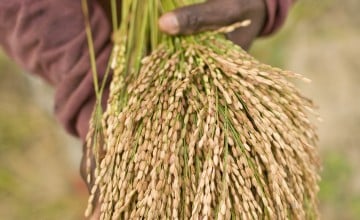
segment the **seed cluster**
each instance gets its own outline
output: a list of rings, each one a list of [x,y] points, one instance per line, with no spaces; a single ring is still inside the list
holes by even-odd
[[[194,41],[181,38],[175,43],[176,47],[169,47],[169,43],[164,43],[143,60],[138,75],[127,80],[122,74],[125,67],[123,43],[117,43],[113,67],[115,71],[108,107],[104,117],[104,146],[105,154],[95,172],[95,178],[88,213],[97,191],[101,205],[101,219],[307,219],[316,218],[317,214],[316,196],[318,189],[318,158],[315,146],[317,138],[314,127],[307,116],[313,108],[312,102],[301,95],[287,78],[301,78],[300,75],[268,66],[257,61],[240,48],[222,37],[203,34],[196,37]]]

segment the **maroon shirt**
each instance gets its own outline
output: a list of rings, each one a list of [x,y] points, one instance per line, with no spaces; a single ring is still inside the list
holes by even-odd
[[[55,113],[57,118],[71,134],[78,136],[84,141],[88,129],[90,116],[96,99],[93,86],[93,81],[90,68],[89,55],[80,0],[0,0],[0,44],[7,54],[28,71],[39,76],[55,87]],[[110,32],[110,25],[105,13],[98,1],[89,0],[90,12],[90,17],[97,60],[97,66],[100,80],[105,70],[111,49]],[[267,5],[267,20],[262,35],[267,35],[278,29],[284,21],[292,0],[265,0]],[[104,101],[108,93],[108,87],[106,88]]]

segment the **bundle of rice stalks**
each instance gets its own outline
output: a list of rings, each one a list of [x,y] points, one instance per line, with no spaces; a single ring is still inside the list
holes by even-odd
[[[316,196],[318,189],[318,160],[315,146],[317,137],[314,128],[307,115],[313,108],[312,102],[301,95],[287,78],[303,78],[294,73],[262,64],[216,31],[193,36],[167,37],[161,35],[156,27],[158,14],[180,5],[181,0],[151,0],[141,3],[137,0],[123,0],[122,5],[122,19],[120,27],[115,34],[115,43],[111,63],[114,73],[109,101],[102,123],[98,123],[100,114],[95,114],[88,142],[95,152],[105,151],[104,157],[98,157],[94,184],[87,214],[92,211],[92,203],[98,190],[101,209],[101,219],[271,219],[302,219],[317,218]],[[145,57],[148,47],[152,53]],[[101,136],[104,141],[95,141]]]

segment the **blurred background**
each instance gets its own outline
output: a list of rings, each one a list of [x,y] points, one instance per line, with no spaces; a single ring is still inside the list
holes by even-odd
[[[323,122],[317,122],[319,128],[321,157],[323,166],[319,197],[322,219],[331,220],[360,219],[360,139],[360,12],[360,0],[346,0],[342,1],[328,0],[317,1],[309,0],[300,0],[295,6],[283,29],[272,37],[258,40],[250,51],[254,56],[266,63],[303,74],[312,80],[311,84],[299,83],[298,87],[317,103]],[[0,200],[0,219],[81,219],[86,205],[87,193],[78,172],[81,153],[81,143],[64,133],[54,118],[52,113],[53,91],[39,79],[26,74],[0,52]]]

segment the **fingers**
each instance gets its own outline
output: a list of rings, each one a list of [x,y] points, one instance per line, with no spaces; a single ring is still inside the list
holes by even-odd
[[[255,17],[251,20],[258,23],[261,23],[261,25],[250,25],[246,27],[243,27],[239,28],[232,32],[227,34],[227,38],[236,44],[241,46],[243,49],[248,50],[254,40],[259,34],[263,25],[262,24],[261,19],[263,18],[259,17]]]
[[[83,153],[80,166],[80,173],[82,177],[88,188],[88,192],[91,194],[92,188],[95,182],[95,178],[94,173],[96,166],[96,162],[93,154],[92,151],[88,153],[88,149],[85,143],[83,146]],[[95,208],[88,219],[89,220],[101,219],[99,214],[100,212],[99,195],[99,190],[97,190],[95,194],[94,198],[92,202],[92,206],[95,207]],[[90,182],[88,182],[88,175],[90,175]],[[88,161],[88,156],[92,157],[91,158],[90,161]],[[90,170],[88,170],[88,165],[91,165]],[[87,163],[91,162],[90,163],[90,164]],[[87,172],[91,171],[90,172],[90,173]]]
[[[250,46],[254,39],[258,36],[262,29],[266,18],[266,11],[265,2],[262,0],[210,0],[204,3],[192,5],[177,9],[171,12],[164,14],[159,20],[159,26],[161,30],[168,34],[174,35],[183,34],[190,34],[207,30],[211,30],[230,25],[234,23],[248,19],[251,19],[251,25],[247,27],[242,27],[237,29],[231,33],[227,34],[229,39],[243,48],[247,50]]]
[[[192,5],[177,9],[171,12],[165,14],[161,17],[159,21],[159,25],[160,29],[166,33],[173,35],[180,34],[190,34],[206,30],[211,30],[226,26],[246,18],[246,13],[244,13],[249,7],[249,2],[253,1],[237,0],[212,0],[204,3]]]

